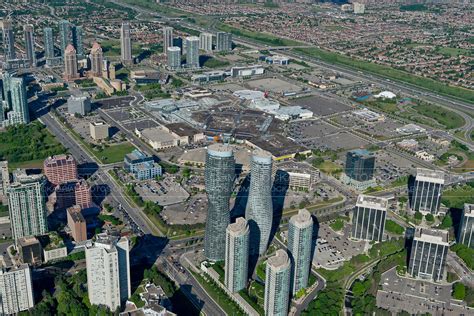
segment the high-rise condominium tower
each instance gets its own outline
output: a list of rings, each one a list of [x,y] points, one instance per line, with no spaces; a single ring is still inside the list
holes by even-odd
[[[352,238],[371,241],[382,241],[383,237],[386,219],[386,215],[388,206],[388,200],[384,198],[365,195],[359,195],[355,207],[352,220]]]
[[[31,175],[21,174],[15,177],[15,181],[7,187],[7,192],[9,203],[9,208],[11,225],[13,237],[15,241],[22,237],[27,237],[31,236],[42,235],[47,232],[46,211],[44,193],[45,178],[41,175]]]
[[[218,144],[213,144],[207,148],[205,175],[205,183],[208,200],[208,213],[206,222],[205,243],[205,255],[209,260],[218,261],[225,259],[225,241],[226,229],[230,222],[229,200],[233,189],[233,185],[235,174],[235,162],[232,149],[228,145]]]
[[[411,250],[408,268],[408,273],[417,278],[432,281],[438,281],[443,279],[444,267],[449,246],[448,239],[448,232],[443,230],[426,229],[422,228],[416,228]]]
[[[61,183],[78,180],[77,163],[75,159],[72,155],[57,155],[46,158],[43,164],[44,173],[47,178],[49,182],[55,186]]]
[[[76,53],[78,56],[83,57],[84,53],[83,43],[82,39],[83,35],[83,30],[82,26],[71,25],[71,29],[72,43],[75,49],[76,49]]]
[[[420,168],[418,168],[413,189],[412,189],[410,202],[412,210],[416,212],[437,214],[439,209],[442,191],[444,184],[444,172],[440,171]]]
[[[174,70],[179,69],[181,66],[181,50],[179,47],[173,46],[172,47],[168,47],[167,54],[167,65],[169,69]]]
[[[62,56],[64,57],[64,54],[66,49],[68,45],[72,43],[70,39],[70,31],[71,26],[69,22],[65,20],[61,20],[59,23],[59,27],[60,45],[60,51]]]
[[[468,204],[464,204],[464,209],[462,215],[460,227],[458,237],[458,242],[463,244],[469,247],[474,248],[474,204]]]
[[[250,231],[250,255],[263,255],[267,248],[269,241],[272,226],[273,216],[273,209],[271,192],[272,184],[272,157],[270,153],[260,150],[255,150],[252,155],[251,162],[250,184],[248,201],[245,216],[249,223]]]
[[[132,54],[131,33],[130,25],[129,22],[123,22],[121,28],[121,61],[125,64],[131,64],[133,63]]]
[[[44,37],[44,46],[46,62],[47,62],[55,57],[54,50],[54,41],[53,32],[52,28],[48,27],[47,27],[43,29]]]
[[[232,35],[231,33],[223,32],[217,32],[216,37],[216,50],[219,51],[224,51],[224,52],[233,50],[232,49]]]
[[[288,233],[288,250],[292,264],[291,273],[291,288],[292,294],[295,294],[302,289],[307,288],[312,258],[311,257],[311,253],[313,229],[313,221],[310,213],[306,209],[302,209],[295,215],[290,218]]]
[[[225,286],[232,292],[237,292],[245,288],[248,279],[249,237],[249,228],[247,222],[244,218],[241,217],[236,219],[236,222],[228,226],[226,231],[225,252]]]
[[[171,27],[164,27],[163,30],[163,51],[166,55],[168,52],[168,48],[174,46],[173,43],[173,28]]]
[[[19,266],[10,268],[0,267],[0,313],[3,315],[11,315],[19,313],[21,311],[25,311],[33,307],[34,305],[33,287],[30,269],[27,264],[24,264]]]
[[[186,64],[188,68],[199,68],[199,38],[195,36],[189,36],[191,37],[186,37]]]
[[[112,311],[114,311],[131,296],[130,275],[129,248],[129,240],[125,237],[121,238],[104,234],[98,234],[92,246],[86,247],[86,258],[88,289],[90,303],[94,305],[105,305]]]
[[[70,81],[79,78],[78,68],[77,61],[76,51],[72,44],[69,44],[64,52],[64,79]]]
[[[288,312],[290,284],[290,268],[291,264],[287,254],[284,250],[279,249],[274,256],[269,258],[266,265],[265,295],[264,296],[264,308],[266,316],[287,316]]]
[[[91,68],[91,72],[93,76],[100,77],[102,76],[103,60],[103,51],[100,45],[96,42],[95,41],[90,52]]]
[[[29,24],[25,25],[24,26],[24,39],[25,45],[26,59],[30,62],[30,66],[34,67],[36,66],[36,62],[35,45],[34,30],[33,25]]]
[[[200,33],[200,49],[208,52],[212,51],[213,45],[213,34],[209,33]]]
[[[11,60],[16,58],[15,49],[15,40],[13,28],[11,21],[7,20],[4,20],[3,23],[2,27],[3,41],[5,60]]]
[[[8,77],[9,82],[8,85],[9,89],[8,94],[11,103],[12,111],[8,112],[7,115],[10,125],[22,124],[26,124],[30,122],[29,114],[29,110],[27,96],[26,88],[23,77]]]

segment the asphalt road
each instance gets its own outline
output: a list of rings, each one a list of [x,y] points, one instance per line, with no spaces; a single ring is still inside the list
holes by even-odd
[[[39,117],[40,120],[50,131],[69,151],[76,159],[79,164],[97,164],[99,168],[96,173],[97,177],[101,180],[96,183],[107,185],[110,190],[110,198],[116,202],[116,205],[121,205],[134,221],[138,227],[140,227],[144,234],[151,234],[155,231],[150,227],[145,216],[139,209],[132,206],[124,196],[121,187],[118,186],[108,173],[100,169],[101,167],[94,158],[89,153],[85,151],[79,143],[75,141],[52,115],[48,112]]]

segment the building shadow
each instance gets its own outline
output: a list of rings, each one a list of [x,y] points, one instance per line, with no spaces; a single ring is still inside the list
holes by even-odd
[[[230,210],[231,218],[231,222],[234,222],[236,217],[244,217],[248,200],[250,184],[250,175],[247,175],[244,180],[243,180],[236,197],[234,205],[231,211]]]
[[[78,165],[78,172],[79,176],[85,178],[83,179],[87,179],[88,178],[98,170],[98,166],[97,163],[93,162],[87,162]]]
[[[408,200],[409,206],[413,205],[414,201],[413,202],[415,187],[415,176],[411,175],[409,175],[408,182]]]
[[[269,244],[272,241],[279,227],[280,222],[282,218],[282,213],[287,192],[289,188],[289,175],[287,171],[281,170],[277,170],[274,181],[273,180],[272,191],[273,218],[272,228],[270,233]]]
[[[454,235],[457,241],[459,242],[459,240],[458,240],[461,227],[461,222],[463,211],[463,209],[453,208],[452,207],[449,211],[449,213],[451,216],[453,224],[453,227],[452,227]]]
[[[151,268],[155,263],[158,258],[163,252],[169,241],[167,237],[159,237],[148,234],[141,237],[138,237],[135,246],[131,250],[129,254],[130,260],[131,272],[132,294],[142,281],[144,276],[144,271]]]
[[[109,186],[106,184],[100,184],[96,185],[91,186],[91,193],[93,202],[97,205],[102,205],[100,204],[104,201],[105,197],[109,195],[111,191]]]
[[[312,214],[313,224],[313,230],[311,248],[311,254],[310,258],[314,258],[315,252],[316,252],[318,235],[319,235],[320,223],[317,217],[313,215]]]

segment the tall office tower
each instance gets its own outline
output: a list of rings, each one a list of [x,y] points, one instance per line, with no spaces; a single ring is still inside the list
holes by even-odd
[[[102,76],[103,60],[103,51],[100,45],[96,42],[95,41],[90,52],[91,68],[91,73],[93,76],[100,77]]]
[[[130,275],[129,248],[129,240],[125,237],[121,238],[104,233],[96,236],[96,239],[92,246],[86,246],[86,263],[87,271],[88,291],[90,303],[94,305],[105,305],[112,311],[114,311],[131,296]]]
[[[30,268],[26,263],[21,265],[8,268],[2,267],[0,269],[0,311],[1,315],[11,315],[19,313],[21,311],[26,311],[34,306],[34,302],[32,278]]]
[[[47,213],[45,205],[44,192],[45,178],[41,175],[29,175],[23,174],[15,177],[14,182],[10,184],[7,190],[9,205],[10,218],[13,237],[15,241],[22,237],[26,237],[46,234],[48,230],[46,218]]]
[[[69,21],[63,20],[59,22],[59,26],[60,44],[60,48],[61,56],[65,57],[64,56],[65,51],[69,44],[71,44],[70,36],[70,32],[71,28]]]
[[[53,32],[52,28],[48,27],[45,27],[43,31],[44,35],[44,49],[46,61],[47,62],[55,57],[54,50],[54,39]]]
[[[200,33],[200,49],[208,52],[212,51],[213,47],[213,34],[209,33]]]
[[[232,49],[232,35],[231,33],[223,32],[217,32],[216,37],[216,50],[219,51],[224,51],[224,52],[233,50]]]
[[[417,168],[417,172],[414,185],[411,194],[410,202],[412,210],[416,212],[437,214],[439,209],[442,191],[444,184],[444,172],[436,170]]]
[[[388,199],[384,198],[365,195],[360,194],[358,197],[353,214],[352,223],[352,238],[371,241],[382,241],[383,237],[386,219],[386,215],[388,206]]]
[[[6,61],[11,60],[16,58],[15,49],[15,38],[13,28],[11,21],[5,20],[4,19],[2,28],[3,38],[3,42],[5,59]]]
[[[167,56],[167,65],[171,70],[175,70],[180,68],[181,66],[181,50],[179,47],[173,46],[172,47],[168,47]]]
[[[229,224],[226,230],[225,253],[225,286],[232,292],[238,292],[246,287],[248,276],[249,241],[249,229],[247,221],[241,217],[236,219],[236,223]]]
[[[408,273],[414,277],[426,280],[435,281],[439,281],[443,279],[444,267],[449,246],[448,239],[448,232],[443,230],[426,229],[422,228],[417,228],[414,235],[408,268]]]
[[[279,249],[274,256],[269,258],[266,265],[265,295],[264,296],[264,308],[266,316],[287,316],[288,312],[290,284],[290,272],[291,264],[286,251]]]
[[[34,30],[33,25],[27,24],[28,25],[24,25],[24,38],[25,46],[26,58],[29,62],[31,66],[35,67],[36,66],[36,62],[35,45]]]
[[[70,234],[73,239],[76,243],[81,242],[87,240],[87,229],[86,222],[81,212],[81,207],[77,205],[67,208],[67,224],[70,230]]]
[[[163,27],[163,49],[164,54],[167,54],[168,52],[168,48],[173,46],[173,28],[171,27]]]
[[[131,31],[129,22],[123,22],[121,28],[121,61],[125,64],[133,64],[132,55],[131,32]]]
[[[47,178],[49,182],[55,186],[61,183],[66,182],[73,181],[77,180],[78,176],[77,167],[77,163],[75,159],[72,155],[67,155],[57,155],[46,158],[43,164],[44,173]]]
[[[298,213],[290,218],[288,232],[288,250],[291,262],[291,293],[295,294],[302,289],[307,288],[310,271],[312,258],[311,257],[311,253],[313,229],[313,220],[310,213],[305,209],[301,209]]]
[[[225,259],[225,239],[226,229],[230,222],[229,200],[233,189],[233,185],[235,174],[235,162],[232,149],[228,145],[218,144],[213,144],[208,147],[206,156],[205,179],[205,184],[208,200],[208,211],[206,223],[205,242],[205,255],[209,260],[218,261]]]
[[[273,219],[273,209],[271,192],[272,182],[272,157],[270,153],[260,150],[255,150],[252,155],[251,162],[250,184],[249,193],[245,217],[248,220],[250,229],[250,255],[263,255],[267,249],[271,231]]]
[[[365,181],[371,180],[373,177],[375,162],[375,158],[374,154],[366,150],[359,149],[357,150],[353,150],[348,152],[346,156],[346,161],[345,174],[350,178],[360,182]]]
[[[468,204],[464,204],[464,208],[461,219],[459,232],[458,237],[458,242],[463,244],[469,247],[474,248],[474,204]]]
[[[79,206],[83,209],[84,209],[88,208],[92,206],[92,197],[90,187],[86,181],[82,179],[76,183],[74,188],[75,204]]]
[[[79,78],[79,77],[76,52],[72,44],[69,44],[64,52],[64,79],[70,81]]]
[[[199,68],[199,38],[195,36],[189,36],[191,37],[186,37],[186,63],[187,67],[192,68]]]
[[[11,77],[9,85],[10,85],[10,92],[12,111],[7,113],[9,122],[10,125],[23,124],[28,124],[30,121],[29,114],[29,110],[27,96],[26,87],[23,78],[19,77]]]
[[[83,41],[82,42],[83,32],[83,28],[80,26],[72,25],[71,27],[71,31],[72,43],[75,49],[78,56],[84,56]]]

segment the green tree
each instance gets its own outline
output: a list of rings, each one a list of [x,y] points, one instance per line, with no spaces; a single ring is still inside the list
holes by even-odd
[[[453,298],[457,299],[458,300],[464,300],[466,295],[466,288],[463,283],[458,282],[454,284],[453,288],[453,292],[452,294]]]
[[[434,216],[430,213],[426,214],[425,217],[426,221],[431,222],[435,221],[434,220]]]
[[[416,220],[422,220],[423,218],[423,216],[421,212],[416,212],[414,216]]]

